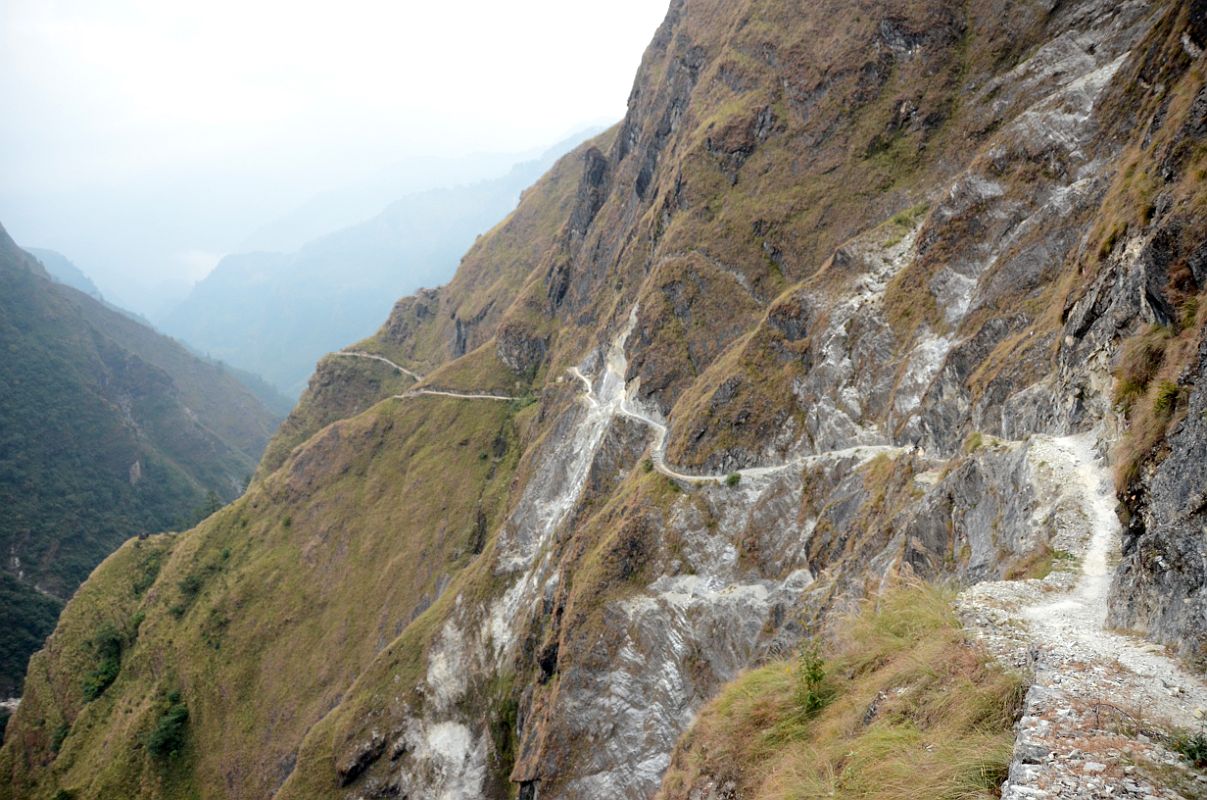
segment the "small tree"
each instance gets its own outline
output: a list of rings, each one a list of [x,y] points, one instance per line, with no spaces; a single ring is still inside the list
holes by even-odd
[[[95,667],[86,675],[82,689],[86,701],[97,700],[116,679],[120,670],[121,659],[125,641],[121,633],[111,624],[105,623],[90,643],[96,658]]]
[[[812,717],[827,705],[832,694],[826,686],[826,669],[820,646],[816,640],[810,640],[801,646],[798,657],[796,697],[798,708],[805,717]]]
[[[189,713],[179,691],[173,690],[167,696],[168,705],[159,718],[147,739],[147,747],[153,756],[160,759],[172,757],[183,749],[186,729]]]

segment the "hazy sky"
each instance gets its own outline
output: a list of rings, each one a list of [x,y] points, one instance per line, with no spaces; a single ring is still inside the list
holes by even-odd
[[[588,124],[620,119],[643,50],[666,11],[668,0],[465,0],[461,2],[253,0],[0,0],[0,175],[0,221],[21,244],[59,249],[93,274],[104,291],[133,298],[163,278],[199,278],[220,254],[261,226],[322,190],[347,185],[388,164],[420,157],[533,150]]]

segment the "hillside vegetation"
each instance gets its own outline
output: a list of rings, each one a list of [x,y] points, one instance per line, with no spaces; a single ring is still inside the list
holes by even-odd
[[[51,281],[36,261],[22,251],[0,230],[0,383],[0,548],[5,553],[3,604],[0,608],[0,693],[18,694],[27,658],[53,626],[53,614],[100,561],[130,536],[188,527],[219,504],[239,496],[274,428],[277,418],[224,368],[193,357],[182,346],[78,291]]]
[[[702,796],[733,796],[751,800],[833,798],[837,800],[965,800],[994,798],[1007,772],[1014,745],[1013,729],[1027,685],[1023,676],[1006,674],[989,655],[968,641],[952,607],[954,593],[930,587],[914,586],[890,590],[841,624],[845,640],[824,660],[816,645],[804,647],[797,659],[760,668],[738,678],[702,711],[691,732],[680,741],[659,795],[660,800],[681,800]]]

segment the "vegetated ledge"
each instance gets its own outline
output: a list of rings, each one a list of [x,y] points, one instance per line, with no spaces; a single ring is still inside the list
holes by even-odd
[[[746,673],[730,684],[702,713],[691,731],[681,739],[658,796],[659,800],[685,800],[698,797],[791,798],[825,797],[876,800],[992,798],[1005,779],[1014,743],[1013,727],[1022,708],[1027,680],[998,667],[991,656],[967,639],[953,608],[954,592],[918,582],[891,589],[849,619],[843,640],[824,661],[807,644],[796,661],[782,661]]]

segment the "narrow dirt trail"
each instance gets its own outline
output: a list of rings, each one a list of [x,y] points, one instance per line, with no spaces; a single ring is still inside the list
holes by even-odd
[[[666,460],[666,447],[669,430],[666,425],[639,408],[622,388],[620,395],[611,401],[615,414],[632,419],[650,428],[654,435],[650,459],[656,471],[672,479],[699,485],[723,482],[733,473],[748,481],[774,477],[785,472],[799,471],[809,465],[854,459],[862,463],[883,454],[896,455],[904,453],[906,449],[892,446],[860,446],[796,458],[780,464],[739,469],[731,473],[712,474],[687,472],[668,464]],[[572,367],[567,371],[584,386],[585,392],[582,396],[590,408],[599,410],[604,404],[596,394],[591,380],[577,367]],[[619,381],[623,388],[623,366],[618,374],[610,358],[603,380]]]
[[[502,401],[507,402],[522,399],[515,396],[481,392],[461,392],[453,390],[423,388],[417,389],[393,396],[389,399],[404,400],[422,396],[431,396],[470,400]],[[342,351],[330,354],[335,357],[352,358],[376,361],[387,365],[400,373],[408,376],[418,382],[424,380],[423,376],[380,355],[355,351]]]
[[[485,393],[459,392],[450,390],[428,389],[417,389],[406,393],[392,396],[394,400],[405,400],[423,396],[432,396],[468,400],[478,400],[510,402],[521,398],[514,396]]]
[[[376,361],[387,365],[397,371],[408,376],[417,381],[423,380],[423,376],[382,356],[374,354],[355,351],[341,351],[330,354],[335,357],[364,359]]]
[[[1207,782],[1183,770],[1177,757],[1161,745],[1162,733],[1199,728],[1207,711],[1207,684],[1156,645],[1105,626],[1113,566],[1121,539],[1109,469],[1094,453],[1094,434],[1058,438],[1037,437],[1029,443],[1028,454],[1037,496],[1043,498],[1033,520],[1052,525],[1052,547],[1069,552],[1080,563],[1076,571],[1055,573],[1042,580],[999,581],[976,585],[961,595],[960,608],[966,625],[1007,665],[1034,670],[1033,683],[1019,727],[1014,763],[1002,796],[1007,800],[1048,797],[1081,800],[1113,798],[1207,798]]]

